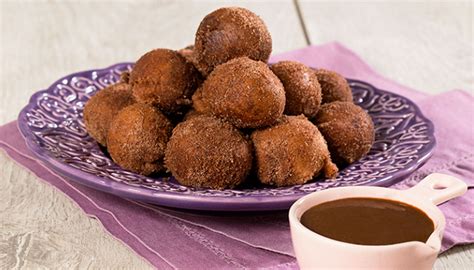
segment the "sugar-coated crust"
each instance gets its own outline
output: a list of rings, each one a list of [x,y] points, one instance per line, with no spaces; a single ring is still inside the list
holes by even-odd
[[[175,51],[166,49],[155,49],[142,56],[136,63],[130,75],[129,81],[132,86],[133,94],[138,102],[154,105],[164,112],[173,112],[178,110],[182,107],[190,104],[190,99],[195,90],[201,82],[201,76],[192,64],[187,61],[182,55]]]
[[[324,69],[315,69],[316,75],[321,86],[322,94],[322,104],[338,101],[352,102],[353,100],[352,91],[346,79],[342,76],[336,72]]]
[[[125,108],[119,112],[112,122],[108,133],[107,140],[108,150],[113,160],[123,168],[140,174],[147,175],[152,173],[161,171],[163,168],[163,161],[166,145],[172,132],[172,126],[169,120],[156,108],[146,104],[136,103]]]
[[[315,122],[326,140],[328,144],[332,157],[340,163],[346,162],[350,164],[359,159],[368,153],[373,144],[375,135],[373,122],[369,115],[360,107],[350,102],[345,102],[337,101],[322,105],[316,118]]]
[[[125,107],[134,103],[130,85],[123,83],[117,83],[97,92],[94,96],[92,96],[86,104],[83,113],[84,123],[89,135],[97,141],[100,145],[106,146],[107,144],[106,139],[109,128],[112,121],[119,111]]]
[[[271,53],[272,47],[272,42],[270,34],[264,22],[254,13],[244,8],[236,7],[227,7],[218,9],[207,15],[201,22],[196,33],[195,39],[194,56],[197,67],[205,77],[217,66],[226,62],[234,58],[246,56],[254,60],[267,62]]]
[[[288,115],[298,115],[303,114],[310,118],[315,117],[319,109],[322,100],[321,89],[316,75],[312,69],[301,63],[293,61],[281,61],[271,66],[271,70],[276,74],[283,84],[285,90],[286,100],[286,104],[284,113]]]
[[[255,157],[259,180],[265,184],[280,186],[286,186],[306,183],[322,172],[329,178],[334,178],[337,173],[337,167],[332,163],[326,143],[323,137],[316,126],[309,121],[304,115],[299,116],[283,116],[277,125],[264,129],[254,131],[251,136],[255,151]]]
[[[203,84],[196,92],[193,97],[193,106],[199,113],[210,114],[222,118],[230,122],[238,128],[255,128],[267,126],[274,124],[278,118],[282,116],[285,105],[285,95],[283,86],[278,78],[268,67],[265,63],[252,60],[246,57],[240,57],[232,60],[224,64],[218,66],[209,76]]]
[[[187,120],[177,125],[174,130],[166,150],[165,163],[167,168],[177,180],[181,184],[189,186],[217,189],[232,188],[238,185],[244,181],[251,169],[252,163],[252,146],[249,140],[244,137],[243,134],[230,124],[220,119],[204,115],[196,115]]]

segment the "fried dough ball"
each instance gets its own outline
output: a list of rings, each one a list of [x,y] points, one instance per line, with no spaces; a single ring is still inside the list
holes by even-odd
[[[347,81],[344,77],[337,73],[329,70],[321,69],[315,69],[315,72],[322,90],[322,104],[338,101],[353,102],[352,91]]]
[[[200,24],[196,33],[194,50],[196,65],[203,75],[207,76],[215,67],[228,61],[234,58],[246,56],[254,60],[267,62],[272,49],[272,42],[270,34],[264,22],[254,13],[244,8],[236,7],[227,7],[218,9],[207,15]]]
[[[163,168],[163,161],[166,145],[171,134],[172,126],[169,120],[156,108],[150,105],[140,103],[136,103],[125,108],[119,112],[112,122],[107,136],[108,150],[113,160],[123,168],[140,174],[147,175],[152,173],[161,171]]]
[[[187,62],[185,58],[176,51],[165,49],[155,49],[142,56],[136,63],[130,75],[130,83],[132,86],[133,94],[137,102],[149,104],[156,106],[161,110],[165,112],[173,112],[191,103],[190,99],[193,93],[200,83],[200,74],[191,63]]]
[[[166,150],[165,165],[179,183],[187,186],[217,189],[231,188],[237,186],[245,180],[252,166],[252,147],[250,141],[245,138],[239,131],[230,124],[220,119],[209,116],[202,115],[195,116],[186,121],[179,124],[174,130]]]
[[[98,143],[104,146],[107,146],[106,137],[112,120],[121,109],[134,103],[130,86],[125,83],[118,83],[99,91],[93,96],[90,99],[85,105],[83,113],[84,122],[86,129],[91,137],[95,139]]]
[[[232,60],[224,64],[218,66],[209,76],[200,88],[196,92],[193,97],[193,105],[197,112],[213,115],[227,120],[239,128],[256,128],[271,125],[283,114],[285,103],[285,94],[283,86],[278,78],[269,68],[265,63],[252,60],[246,57],[240,57]]]
[[[336,166],[332,163],[326,143],[323,137],[316,126],[309,121],[304,115],[298,116],[283,116],[278,124],[266,129],[254,131],[251,136],[254,145],[255,151],[256,164],[259,178],[262,183],[279,186],[286,186],[306,183],[323,171],[326,178],[334,178],[338,170]]]
[[[286,104],[284,113],[288,115],[298,115],[303,114],[310,118],[315,117],[321,104],[322,97],[321,96],[321,88],[316,75],[312,69],[301,63],[293,61],[281,61],[271,66],[271,70],[276,74],[283,84],[285,90],[286,100]]]
[[[328,143],[329,149],[334,160],[341,164],[345,162],[350,164],[359,159],[368,153],[374,141],[375,134],[374,129],[374,125],[370,116],[360,107],[350,102],[345,102],[337,101],[322,105],[315,121],[319,129]]]

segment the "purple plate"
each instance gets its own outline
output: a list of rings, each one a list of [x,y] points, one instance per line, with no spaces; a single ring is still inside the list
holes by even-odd
[[[120,63],[104,69],[90,70],[69,75],[57,81],[47,89],[34,94],[19,116],[19,126],[28,146],[44,164],[70,180],[119,196],[160,205],[179,208],[220,211],[251,211],[288,209],[295,200],[309,193],[327,188],[343,186],[366,185],[389,186],[403,179],[427,161],[435,147],[434,128],[432,123],[424,117],[416,105],[408,99],[399,95],[378,89],[362,81],[348,80],[352,89],[355,103],[367,110],[374,122],[376,129],[375,143],[367,156],[340,171],[336,180],[328,180],[318,179],[306,184],[280,188],[264,187],[218,190],[192,188],[178,184],[174,179],[167,177],[152,178],[136,174],[122,169],[107,157],[85,130],[82,113],[85,103],[97,91],[117,81],[121,72],[131,69],[133,63]]]

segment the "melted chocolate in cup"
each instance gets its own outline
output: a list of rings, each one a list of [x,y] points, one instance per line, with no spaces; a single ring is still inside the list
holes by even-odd
[[[426,242],[434,230],[434,223],[423,211],[411,205],[396,201],[374,198],[347,198],[326,202],[314,206],[302,214],[301,222],[304,226],[320,235],[336,240],[353,244],[368,245],[387,245],[413,241]]]

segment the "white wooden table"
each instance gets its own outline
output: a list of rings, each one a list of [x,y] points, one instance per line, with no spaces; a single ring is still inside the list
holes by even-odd
[[[203,16],[221,6],[238,5],[251,9],[264,19],[272,34],[275,53],[335,40],[339,41],[355,51],[375,69],[387,77],[419,90],[434,94],[456,88],[473,91],[473,11],[472,2],[454,3],[434,3],[424,2],[410,3],[394,1],[379,3],[339,2],[323,2],[296,0],[238,2],[232,1],[118,1],[65,1],[58,3],[47,1],[20,2],[0,0],[0,125],[15,120],[19,111],[27,102],[31,94],[48,86],[59,77],[80,70],[102,67],[122,61],[133,61],[152,48],[162,47],[178,49],[193,43],[195,30]],[[40,181],[0,152],[0,269],[21,268],[149,268],[150,265],[106,232],[96,220],[89,218],[66,196]],[[474,246],[456,247],[441,256],[436,263],[435,269],[474,269]]]

